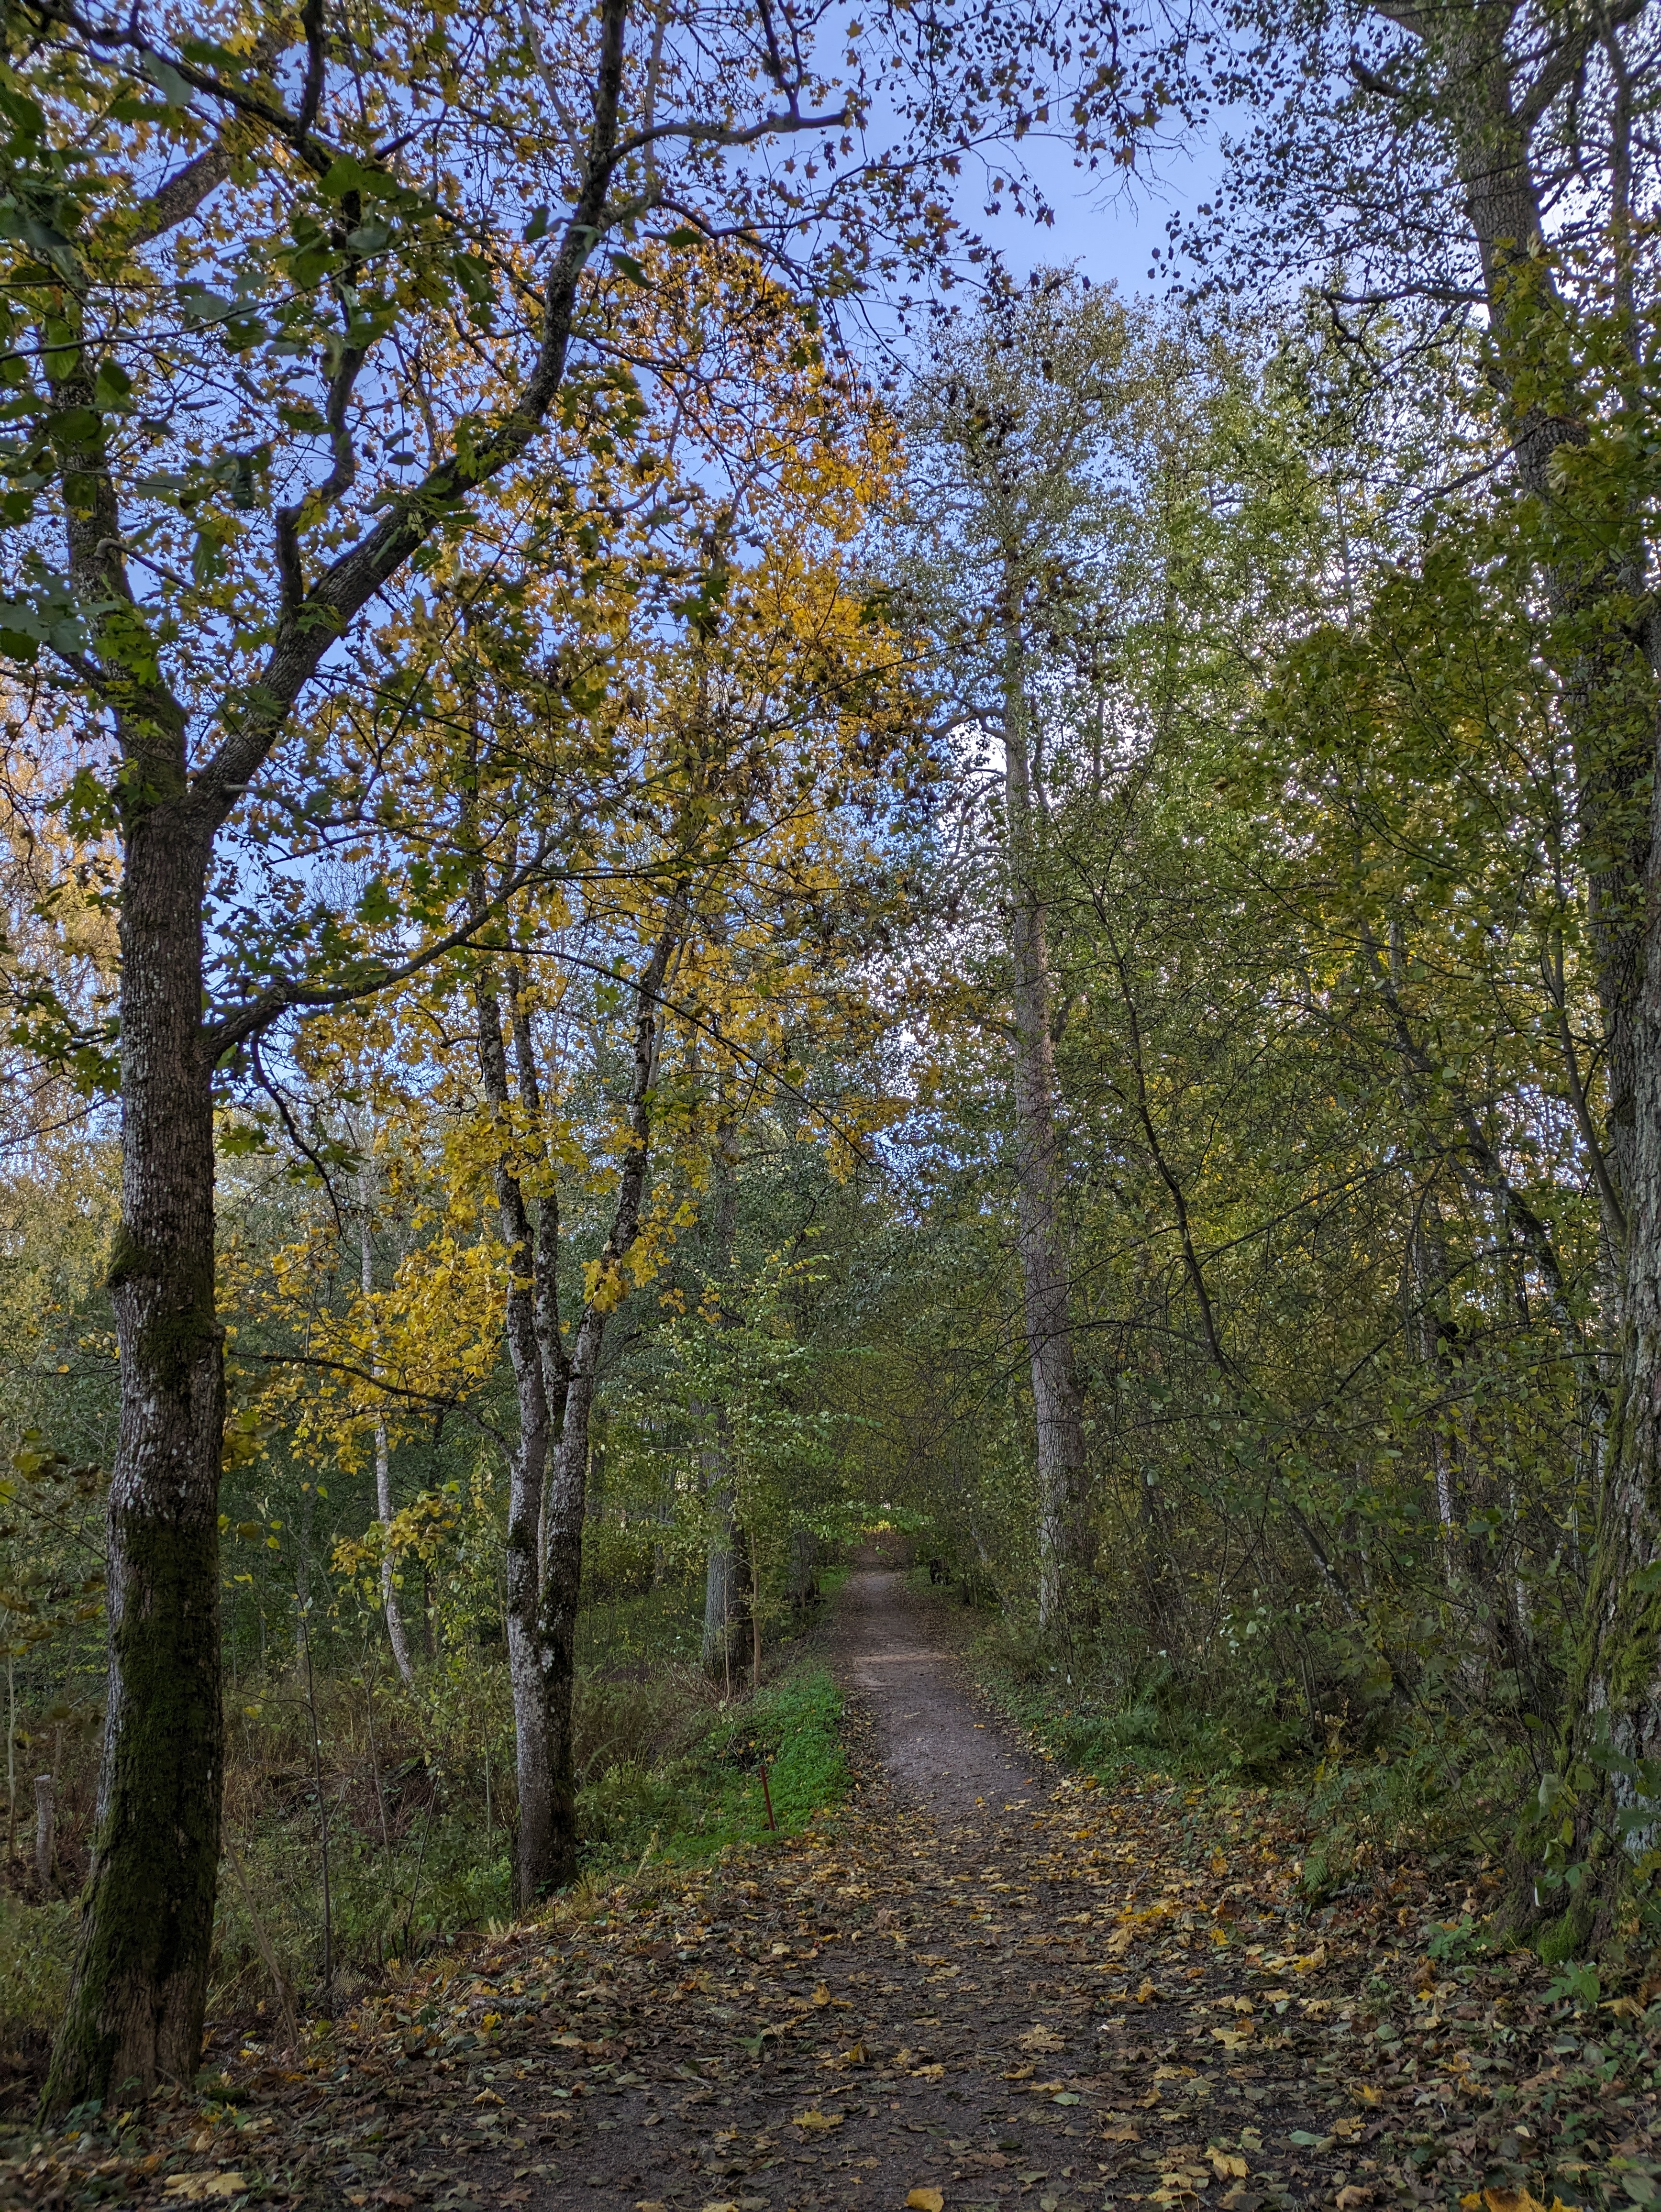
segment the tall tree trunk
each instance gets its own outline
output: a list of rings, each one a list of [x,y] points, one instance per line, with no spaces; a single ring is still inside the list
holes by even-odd
[[[704,1458],[706,1509],[712,1532],[708,1556],[701,1657],[704,1671],[729,1690],[735,1656],[740,1665],[749,1635],[751,1569],[745,1531],[738,1517],[730,1407],[724,1402],[713,1408],[715,1437]],[[711,1257],[716,1281],[717,1328],[728,1328],[736,1322],[734,1283],[737,1183],[735,1142],[729,1107],[732,1085],[730,1065],[723,1065],[717,1078],[721,1099],[711,1159]]]
[[[1500,0],[1441,15],[1409,6],[1389,9],[1439,64],[1472,234],[1480,252],[1488,310],[1494,380],[1505,405],[1518,479],[1559,532],[1558,546],[1540,564],[1554,625],[1548,649],[1561,682],[1561,712],[1574,757],[1580,852],[1588,882],[1589,923],[1607,1044],[1606,1219],[1622,1243],[1617,1386],[1585,1613],[1576,1640],[1557,1767],[1538,1793],[1547,1818],[1525,1828],[1511,1910],[1523,1922],[1561,1911],[1545,1948],[1561,1956],[1602,1939],[1634,1857],[1661,1836],[1661,1589],[1646,1587],[1661,1553],[1661,866],[1658,866],[1657,684],[1661,628],[1646,605],[1648,552],[1634,509],[1626,544],[1611,554],[1603,529],[1579,527],[1557,471],[1560,454],[1590,441],[1591,408],[1573,380],[1573,347],[1554,348],[1573,319],[1537,247],[1544,231],[1530,135],[1548,83],[1568,84],[1597,29],[1596,18],[1561,20],[1555,46],[1524,65],[1512,39],[1514,10]],[[1565,1893],[1556,1875],[1576,1863],[1581,1875]]]
[[[735,1661],[741,1667],[750,1633],[750,1565],[745,1532],[735,1517],[729,1454],[726,1455],[708,1506],[715,1525],[706,1563],[706,1584],[701,1656],[704,1672],[729,1689]]]
[[[481,969],[475,981],[482,1084],[497,1127],[494,1176],[499,1228],[508,1257],[505,1330],[517,1401],[518,1434],[511,1465],[505,1566],[507,1643],[514,1726],[518,1820],[514,1873],[516,1904],[525,1910],[565,1879],[557,1847],[553,1778],[547,1737],[542,1624],[542,1522],[551,1424],[545,1370],[535,1309],[539,1255],[516,1164],[519,1157],[511,1121],[508,1068],[500,1000],[487,971]]]
[[[374,1459],[377,1515],[384,1537],[380,1583],[389,1643],[399,1677],[407,1686],[414,1680],[414,1671],[397,1590],[396,1565],[387,1538],[392,1516],[388,1433],[384,1418],[379,1418],[374,1430]],[[354,1133],[354,1142],[359,1150],[358,1199],[361,1289],[367,1304],[374,1292],[373,1179],[368,1155],[368,1128]],[[373,1348],[368,1360],[372,1373],[377,1363]]]
[[[1007,854],[1015,1037],[1017,1230],[1024,1290],[1024,1317],[1034,1400],[1038,1500],[1039,1626],[1044,1632],[1064,1635],[1086,1626],[1093,1614],[1092,1541],[1083,1411],[1069,1314],[1067,1260],[1059,1213],[1052,991],[1045,911],[1037,876],[1028,708],[1019,676],[1019,646],[1011,644],[1005,715]]]
[[[122,1216],[110,1270],[121,1372],[120,1429],[106,1514],[110,1666],[92,1873],[77,1961],[44,2094],[50,2113],[96,2098],[108,2109],[149,2091],[159,2076],[190,2082],[199,2063],[219,1851],[222,1748],[217,1510],[224,1407],[222,1332],[215,1311],[214,1158],[210,1063],[203,1031],[202,915],[209,840],[185,812],[182,728],[169,779],[127,825],[121,909]]]
[[[581,1594],[591,1418],[607,1322],[625,1293],[624,1265],[638,1237],[653,1132],[653,1097],[662,1029],[662,995],[672,955],[679,944],[680,896],[671,898],[671,921],[660,933],[636,985],[633,1060],[626,1115],[630,1141],[620,1167],[612,1220],[570,1348],[563,1427],[553,1458],[548,1492],[538,1656],[542,1671],[550,1777],[551,1882],[562,1887],[575,1878],[577,1866],[576,1781],[575,1731],[575,1645]]]

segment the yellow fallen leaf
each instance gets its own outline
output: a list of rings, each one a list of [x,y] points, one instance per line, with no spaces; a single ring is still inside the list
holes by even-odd
[[[943,2063],[936,2062],[910,2070],[912,2078],[935,2081],[942,2079],[946,2070]]]
[[[1017,2039],[1020,2047],[1025,2050],[1049,2052],[1062,2051],[1066,2047],[1064,2039],[1047,2027],[1039,2023]]]
[[[715,2200],[706,2203],[700,2209],[700,2212],[738,2212],[737,2204],[732,2200]]]
[[[1210,1870],[1214,1876],[1220,1876],[1227,1873],[1228,1863],[1225,1856],[1220,1850],[1214,1852],[1209,1863]]]
[[[1486,2212],[1548,2212],[1548,2209],[1526,2187],[1514,2191],[1489,2186],[1482,2191],[1477,2203],[1486,2208]],[[1561,2208],[1561,2200],[1555,2199],[1552,2212],[1567,2212],[1567,2208]]]
[[[824,2007],[829,2005],[831,2001],[830,1994],[826,1985],[823,1983],[817,1986],[812,1993],[812,2002],[817,2007]]]
[[[232,2197],[242,2192],[248,2185],[240,2172],[209,2171],[173,2175],[166,2182],[164,2193],[177,2202],[192,2203]]]
[[[1311,1954],[1293,1959],[1291,1962],[1293,1971],[1302,1973],[1316,1971],[1326,1964],[1326,1949],[1323,1943],[1317,1946]]]
[[[1370,2203],[1372,2192],[1367,2188],[1354,2185],[1345,2185],[1336,2192],[1335,2202],[1339,2212],[1355,2212],[1355,2209]]]
[[[1375,2085],[1359,2084],[1354,2086],[1352,2093],[1366,2106],[1371,2108],[1377,2108],[1382,2102],[1382,2089]]]
[[[843,2124],[844,2115],[828,2115],[814,2107],[792,2118],[792,2124],[811,2132],[826,2132]]]
[[[1214,2148],[1208,2152],[1209,2161],[1219,2179],[1242,2179],[1247,2175],[1248,2166],[1244,2158],[1238,2154]]]
[[[919,2187],[910,2190],[905,2201],[909,2212],[943,2212],[945,2198],[939,2190],[930,2187]]]
[[[1104,2141],[1121,2143],[1136,2142],[1141,2141],[1139,2131],[1133,2126],[1106,2127],[1102,2130]]]
[[[1145,1979],[1136,1994],[1136,2000],[1139,2003],[1162,2001],[1161,1992],[1151,1980]]]

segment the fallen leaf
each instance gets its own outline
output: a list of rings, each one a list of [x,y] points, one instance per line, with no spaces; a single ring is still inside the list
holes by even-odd
[[[242,2192],[248,2185],[240,2172],[209,2171],[173,2175],[166,2181],[164,2194],[177,2202],[192,2203],[232,2197]]]
[[[1136,1993],[1136,2002],[1162,2002],[1162,1993],[1152,1981],[1145,1979]]]
[[[1346,2185],[1336,2192],[1335,2202],[1340,2212],[1355,2212],[1355,2209],[1371,2203],[1372,2192],[1368,2188],[1354,2185]]]
[[[1066,2049],[1065,2040],[1047,2027],[1037,2024],[1017,2039],[1020,2047],[1028,2050],[1048,2052],[1058,2051]]]
[[[935,2062],[911,2070],[910,2078],[934,2081],[943,2079],[946,2070],[943,2063]]]
[[[943,2212],[944,2198],[940,2191],[931,2187],[916,2187],[910,2191],[905,2201],[908,2212]]]
[[[1129,2143],[1141,2142],[1140,2132],[1134,2126],[1106,2127],[1102,2131],[1104,2140],[1117,2143]]]
[[[843,2124],[843,2115],[829,2115],[816,2108],[812,2108],[794,2117],[791,2124],[807,2131],[823,2133]]]
[[[1209,2160],[1218,2179],[1221,2179],[1245,2178],[1248,2171],[1247,2161],[1238,2154],[1214,2148],[1208,2152]]]
[[[817,1986],[812,1993],[812,2001],[814,2006],[822,2008],[827,2006],[832,2002],[828,1986],[822,1983]]]

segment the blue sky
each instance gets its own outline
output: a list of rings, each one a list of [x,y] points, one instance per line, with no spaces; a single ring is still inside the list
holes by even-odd
[[[1096,283],[1113,282],[1124,295],[1162,294],[1165,284],[1149,282],[1152,248],[1165,243],[1165,226],[1172,212],[1184,214],[1207,197],[1220,158],[1214,143],[1202,137],[1183,150],[1167,150],[1153,157],[1149,172],[1131,182],[1115,179],[1105,185],[1075,167],[1066,149],[1029,139],[1023,147],[1027,166],[1053,204],[1054,226],[1040,227],[1007,212],[989,222],[980,216],[986,195],[981,179],[966,176],[959,203],[962,216],[999,248],[1013,274],[1024,278],[1036,264],[1076,264]]]

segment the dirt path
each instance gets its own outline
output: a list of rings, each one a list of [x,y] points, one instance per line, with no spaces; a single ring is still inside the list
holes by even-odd
[[[892,1558],[873,1545],[857,1552],[832,1624],[830,1649],[843,1687],[867,1710],[882,1771],[901,1799],[949,1824],[989,1813],[1019,1812],[1049,1786],[1027,1754],[1011,1743],[971,1697],[954,1644],[959,1638],[949,1601],[914,1593]]]
[[[852,1744],[866,1766],[855,1802],[809,1835],[692,1874],[660,1875],[565,1908],[551,1921],[459,1945],[314,2039],[303,2059],[221,2051],[237,2101],[229,2110],[185,2094],[122,2136],[46,2142],[0,2174],[0,2201],[50,2211],[123,2197],[149,2207],[254,2197],[325,2211],[820,2212],[820,2208],[1111,2212],[1116,2206],[1262,2208],[1451,2205],[1491,2180],[1487,2212],[1531,2212],[1518,2185],[1585,2202],[1573,2179],[1615,2150],[1636,2173],[1659,2172],[1653,2095],[1626,2096],[1615,2026],[1589,2053],[1584,2098],[1563,2033],[1515,1962],[1437,1966],[1424,1943],[1459,1899],[1398,1869],[1311,1927],[1281,1848],[1243,1820],[1196,1814],[1198,1794],[1149,1780],[1104,1792],[1063,1778],[1050,1786],[975,1703],[952,1652],[952,1612],[867,1560],[852,1574],[828,1642],[853,1698]]]

